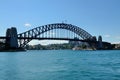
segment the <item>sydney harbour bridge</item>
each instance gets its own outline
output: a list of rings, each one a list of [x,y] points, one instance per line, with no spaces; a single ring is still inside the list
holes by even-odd
[[[3,41],[3,42],[5,49],[13,49],[24,48],[30,41],[34,39],[35,40],[60,40],[75,41],[79,41],[88,43],[91,47],[93,47],[97,49],[109,49],[111,48],[111,44],[108,42],[104,42],[103,43],[102,38],[100,35],[97,39],[96,37],[91,35],[91,34],[79,27],[71,24],[61,23],[57,23],[53,24],[50,24],[37,27],[21,33],[17,33],[17,29],[14,27],[8,28],[6,31],[6,36],[0,36],[0,40]]]

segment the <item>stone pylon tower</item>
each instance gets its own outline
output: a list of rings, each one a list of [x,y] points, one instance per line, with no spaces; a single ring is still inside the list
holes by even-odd
[[[102,37],[103,36],[99,36],[98,39],[98,49],[103,49]]]
[[[14,27],[10,28],[8,28],[6,32],[6,48],[18,48],[18,41],[17,36],[18,38],[17,33],[17,29]]]

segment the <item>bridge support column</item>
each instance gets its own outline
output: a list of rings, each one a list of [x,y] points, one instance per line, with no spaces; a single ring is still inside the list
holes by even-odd
[[[102,37],[100,35],[98,38],[98,49],[103,49]]]
[[[18,38],[17,33],[17,29],[14,27],[10,28],[8,28],[6,32],[6,48],[9,49],[14,48],[18,48],[18,41],[17,36]]]

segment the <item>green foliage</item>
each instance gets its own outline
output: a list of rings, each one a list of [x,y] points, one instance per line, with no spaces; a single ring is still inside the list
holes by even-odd
[[[71,49],[75,48],[82,49],[87,49],[89,47],[87,45],[83,44],[80,45],[80,44],[77,45],[66,43],[62,44],[56,44],[44,45],[44,46],[39,44],[37,45],[28,45],[27,44],[26,49],[31,50],[58,50],[63,49],[61,50],[67,49]]]

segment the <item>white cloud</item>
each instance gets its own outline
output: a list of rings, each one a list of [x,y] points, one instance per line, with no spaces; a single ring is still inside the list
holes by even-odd
[[[40,40],[42,41],[36,40],[31,40],[33,41],[29,42],[30,45],[34,45],[39,44],[44,45],[53,44],[57,44],[68,43],[68,41],[62,40],[63,41],[59,40]]]
[[[104,37],[108,38],[111,37],[111,36],[107,34],[108,35],[104,35]]]
[[[44,41],[40,41],[40,44],[44,45],[53,44],[57,44],[68,43],[68,41],[62,40],[42,40]]]
[[[120,42],[118,41],[116,42],[112,42],[112,44],[120,44]]]
[[[25,23],[24,26],[27,27],[31,27],[31,24],[27,23]]]

